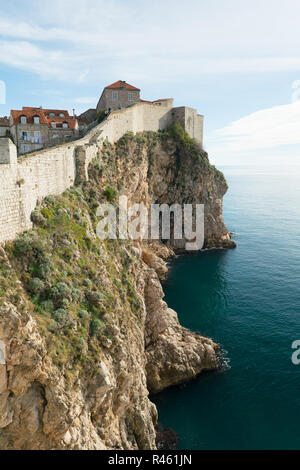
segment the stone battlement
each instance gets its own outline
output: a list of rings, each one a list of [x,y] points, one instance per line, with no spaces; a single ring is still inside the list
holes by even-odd
[[[104,139],[112,143],[120,139],[126,132],[136,132],[165,130],[175,121],[179,121],[188,134],[202,144],[203,128],[203,116],[198,115],[196,109],[185,107],[173,108],[171,104],[160,105],[148,103],[139,103],[129,108],[113,111],[106,120],[91,130],[86,136],[81,139],[55,147],[44,149],[18,159],[16,145],[8,138],[0,137],[0,243],[14,239],[21,233],[32,228],[31,213],[36,206],[38,200],[49,195],[59,195],[74,184],[76,178],[87,179],[87,171],[90,161],[97,156],[98,147]]]

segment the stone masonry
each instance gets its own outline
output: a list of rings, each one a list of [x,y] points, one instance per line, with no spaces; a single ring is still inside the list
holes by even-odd
[[[7,137],[0,137],[0,243],[16,238],[19,234],[31,228],[32,224],[30,217],[39,199],[43,198],[49,195],[58,195],[74,185],[76,179],[87,179],[87,170],[89,163],[97,154],[99,145],[105,140],[114,143],[127,132],[157,131],[167,129],[173,121],[179,121],[190,135],[202,144],[203,117],[198,115],[195,109],[183,107],[175,108],[145,103],[138,103],[132,107],[112,112],[107,119],[93,129],[82,139],[58,146],[45,149],[17,159],[17,150],[13,142]]]

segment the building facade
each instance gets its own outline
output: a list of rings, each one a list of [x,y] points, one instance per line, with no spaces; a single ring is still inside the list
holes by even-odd
[[[9,118],[5,117],[0,117],[0,137],[4,137],[9,135],[10,131],[10,122]]]
[[[10,118],[10,129],[12,137],[17,147],[19,155],[59,144],[69,139],[71,140],[78,135],[78,123],[76,117],[70,116],[67,110],[61,110],[27,107],[23,107],[22,110],[12,110]]]
[[[79,128],[79,130],[85,129],[86,127],[97,119],[97,112],[95,108],[91,108],[86,111],[78,116],[77,116]]]
[[[104,88],[104,89],[97,105],[97,113],[103,110],[115,110],[128,107],[135,104],[139,102],[140,98],[140,90],[132,85],[129,84],[125,81],[120,80],[116,82]]]

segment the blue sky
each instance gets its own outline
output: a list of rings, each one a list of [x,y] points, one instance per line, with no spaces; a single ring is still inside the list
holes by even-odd
[[[300,4],[298,0],[253,0],[249,3],[238,0],[153,0],[149,2],[142,0],[53,0],[49,2],[31,0],[8,2],[0,1],[0,78],[6,85],[6,104],[0,104],[0,115],[8,114],[10,109],[17,109],[23,106],[38,106],[76,109],[77,113],[95,105],[104,86],[121,78],[141,88],[143,99],[174,97],[176,105],[189,105],[197,108],[200,113],[205,115],[205,146],[213,163],[224,164],[284,162],[292,165],[300,162],[300,54],[300,39],[299,30]]]

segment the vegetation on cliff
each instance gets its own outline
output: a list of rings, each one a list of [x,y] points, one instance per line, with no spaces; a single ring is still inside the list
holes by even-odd
[[[190,379],[202,371],[216,368],[218,346],[211,340],[185,329],[179,324],[177,316],[165,303],[160,278],[168,273],[165,260],[177,247],[170,239],[170,248],[159,242],[153,243],[125,240],[99,240],[95,232],[98,221],[96,213],[100,203],[118,204],[118,195],[126,195],[130,203],[142,202],[148,207],[153,203],[204,203],[206,208],[205,239],[206,246],[228,246],[230,239],[222,218],[222,198],[227,188],[225,180],[209,163],[207,155],[176,126],[167,132],[126,134],[114,145],[103,141],[97,156],[88,167],[89,179],[70,189],[60,196],[49,196],[39,203],[31,215],[34,228],[0,248],[0,338],[6,349],[6,365],[0,364],[0,448],[61,449],[154,449],[157,412],[148,397],[150,391],[157,392],[167,387]]]
[[[59,197],[50,196],[45,198],[32,214],[34,229],[24,234],[13,242],[7,243],[5,249],[10,263],[2,262],[0,274],[0,302],[9,301],[21,309],[20,301],[22,297],[16,286],[21,285],[25,290],[29,304],[47,340],[50,355],[55,364],[70,372],[77,368],[93,366],[101,357],[103,344],[113,343],[108,314],[116,310],[122,315],[121,322],[127,322],[132,318],[136,321],[140,321],[140,299],[136,292],[131,268],[134,261],[130,242],[119,240],[100,240],[94,235],[97,222],[96,209],[101,202],[116,203],[117,193],[126,187],[124,173],[120,171],[120,161],[126,162],[130,159],[136,170],[141,166],[146,152],[149,158],[148,174],[152,175],[156,168],[155,149],[161,143],[166,150],[174,145],[178,147],[177,155],[183,160],[187,151],[193,159],[197,156],[203,170],[215,173],[216,179],[222,179],[222,174],[210,165],[206,154],[193,139],[188,136],[179,124],[175,123],[167,132],[146,132],[135,136],[130,133],[125,134],[115,146],[105,142],[101,158],[94,160],[90,166],[89,172],[90,180],[80,186],[72,188]],[[183,172],[184,161],[178,162]],[[117,307],[121,302],[122,314]]]
[[[20,301],[24,299],[15,287],[20,281],[27,294],[31,309],[46,337],[50,356],[54,363],[67,370],[69,375],[74,368],[89,368],[101,358],[103,344],[107,345],[114,341],[110,329],[109,314],[118,309],[118,305],[122,302],[122,313],[119,322],[139,321],[139,312],[140,300],[137,295],[133,283],[133,277],[130,272],[133,257],[128,241],[99,240],[94,234],[96,219],[95,211],[97,206],[111,192],[96,194],[91,182],[85,192],[82,188],[73,188],[58,197],[47,197],[34,213],[33,218],[38,225],[15,241],[7,244],[5,248],[10,263],[2,262],[0,271],[1,303],[8,300],[21,309]]]

